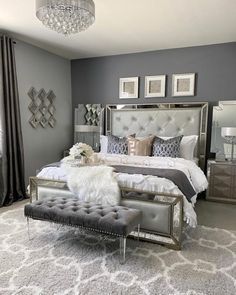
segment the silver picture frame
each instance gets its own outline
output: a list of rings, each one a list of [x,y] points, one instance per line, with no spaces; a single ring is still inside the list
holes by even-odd
[[[194,73],[186,73],[184,74],[173,74],[172,77],[172,95],[173,97],[180,96],[178,97],[187,96],[194,96],[195,94],[195,78],[196,74]]]
[[[154,76],[146,76],[145,79],[145,98],[158,97],[165,97],[166,93],[166,75],[158,75]]]
[[[119,85],[119,98],[122,99],[138,98],[139,94],[139,77],[129,77],[125,78],[120,78]]]

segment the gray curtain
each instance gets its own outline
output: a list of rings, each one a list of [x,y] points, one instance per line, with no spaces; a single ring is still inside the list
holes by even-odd
[[[6,36],[0,36],[0,206],[8,205],[15,201],[23,198],[26,196],[24,176],[24,161],[23,144],[21,126],[20,112],[18,90],[14,49],[14,43],[12,39]]]

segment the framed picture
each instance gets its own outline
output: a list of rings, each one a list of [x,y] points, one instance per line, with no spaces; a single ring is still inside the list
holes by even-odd
[[[164,75],[160,75],[156,76],[146,76],[145,79],[145,96],[146,98],[151,97],[165,97],[166,81],[166,76]]]
[[[131,77],[127,78],[120,78],[119,93],[120,100],[121,99],[138,98],[139,79],[138,77],[137,77]]]
[[[189,73],[187,74],[176,74],[172,75],[172,96],[194,96],[195,94],[195,73]]]

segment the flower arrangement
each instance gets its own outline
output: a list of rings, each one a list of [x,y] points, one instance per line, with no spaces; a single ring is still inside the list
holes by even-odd
[[[92,156],[94,152],[93,151],[92,147],[84,143],[80,143],[82,142],[72,145],[74,146],[70,149],[70,156],[74,157],[74,158],[78,157],[82,157],[80,156],[87,158],[87,159]]]

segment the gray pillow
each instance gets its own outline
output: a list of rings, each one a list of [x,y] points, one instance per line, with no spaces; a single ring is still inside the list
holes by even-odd
[[[152,155],[152,156],[165,157],[179,158],[180,156],[180,143],[183,137],[182,135],[177,137],[176,137],[165,140],[161,138],[157,137],[156,136],[153,142]]]
[[[121,138],[113,135],[108,135],[108,142],[107,153],[112,154],[128,154],[128,145],[127,138],[125,137]]]

